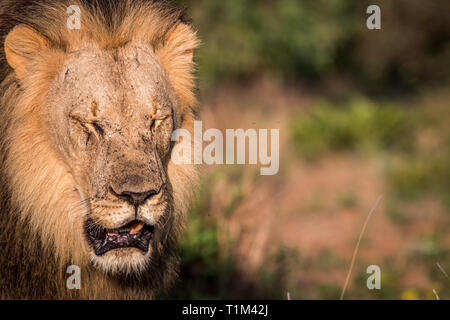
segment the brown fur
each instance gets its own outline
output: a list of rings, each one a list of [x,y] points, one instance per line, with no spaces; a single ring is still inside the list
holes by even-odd
[[[3,80],[0,87],[0,108],[2,115],[0,123],[0,298],[5,299],[60,299],[71,298],[94,299],[137,299],[152,298],[159,290],[168,288],[177,273],[178,260],[174,251],[192,195],[197,173],[194,167],[187,165],[174,165],[168,156],[167,136],[155,136],[156,150],[130,140],[139,138],[132,124],[119,127],[117,135],[129,137],[117,144],[139,170],[129,173],[141,176],[131,187],[138,188],[154,183],[155,171],[162,164],[159,174],[167,183],[158,205],[146,204],[145,210],[155,217],[158,232],[151,244],[151,254],[134,263],[135,254],[121,251],[101,260],[92,256],[82,227],[88,214],[99,222],[113,225],[117,220],[113,213],[95,211],[95,204],[90,196],[83,197],[83,190],[94,190],[99,194],[105,190],[104,180],[120,187],[129,182],[128,176],[121,180],[120,174],[128,170],[118,154],[106,153],[104,164],[100,169],[89,171],[84,167],[86,160],[96,156],[96,148],[84,149],[83,154],[74,152],[65,135],[71,127],[60,127],[61,118],[48,107],[58,106],[58,102],[73,101],[69,93],[59,93],[65,80],[61,72],[73,61],[80,61],[77,52],[94,52],[106,66],[110,58],[113,63],[123,64],[128,54],[141,52],[159,78],[147,78],[155,85],[147,91],[154,95],[153,108],[167,100],[173,103],[173,125],[163,120],[156,120],[161,132],[184,128],[191,131],[197,111],[194,89],[192,53],[198,44],[194,31],[183,20],[183,11],[163,1],[133,0],[110,1],[66,0],[56,1],[2,0],[0,7],[0,33],[6,52],[1,52],[0,75]],[[66,267],[72,264],[81,266],[82,290],[67,290],[66,285]],[[77,31],[66,28],[67,7],[74,4],[82,7],[82,29]],[[108,108],[93,101],[90,105],[90,112],[95,115],[99,112],[107,116],[114,116]],[[135,93],[117,72],[122,89],[134,97]],[[122,110],[123,114],[136,117],[139,110]],[[102,182],[86,183],[94,175]],[[35,43],[20,43],[28,39],[36,39]],[[147,163],[149,154],[157,160]],[[80,130],[73,136],[81,137],[84,133]],[[103,194],[98,199],[106,200],[109,195]],[[116,259],[123,260],[118,266],[114,264]],[[28,48],[30,53],[23,54],[23,48]],[[123,146],[129,142],[131,146],[126,150]],[[78,79],[80,86],[85,81]]]

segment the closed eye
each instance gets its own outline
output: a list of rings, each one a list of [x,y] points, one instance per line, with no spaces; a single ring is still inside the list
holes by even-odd
[[[92,125],[96,131],[100,136],[103,136],[104,135],[104,131],[102,127],[100,126],[98,122],[93,122]]]
[[[150,130],[152,132],[153,132],[155,125],[155,121],[156,123],[155,119],[151,119]]]
[[[87,132],[86,145],[86,147],[89,143],[90,139],[92,135],[90,132]]]
[[[154,128],[155,130],[155,126],[157,126],[163,121],[172,116],[172,112],[170,111],[168,111],[163,114],[159,115],[153,115],[151,119],[150,129],[152,132]]]

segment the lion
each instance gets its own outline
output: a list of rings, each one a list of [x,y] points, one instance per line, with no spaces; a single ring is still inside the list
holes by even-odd
[[[187,211],[193,198],[199,169],[192,165],[175,165],[171,159],[171,151],[177,142],[171,139],[172,132],[180,127],[192,133],[194,120],[198,119],[198,106],[195,95],[195,65],[193,54],[199,43],[195,30],[185,19],[184,10],[166,1],[132,0],[111,1],[67,0],[2,0],[0,7],[0,27],[4,49],[1,54],[0,141],[0,246],[0,298],[8,299],[150,299],[173,283],[178,271],[177,242],[185,224]],[[79,289],[69,289],[67,268],[72,265],[79,266],[81,285]],[[79,8],[80,28],[69,28],[70,8]]]

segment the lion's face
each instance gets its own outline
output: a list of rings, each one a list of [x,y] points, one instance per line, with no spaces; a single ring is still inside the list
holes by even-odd
[[[151,256],[152,247],[150,243],[165,235],[170,226],[173,203],[170,184],[167,177],[167,165],[170,157],[171,135],[175,125],[175,112],[178,102],[175,94],[156,55],[148,48],[136,45],[128,45],[122,48],[109,51],[91,48],[69,53],[62,68],[50,87],[46,105],[51,138],[58,152],[69,168],[76,182],[76,187],[86,208],[85,230],[78,230],[85,233],[94,261],[100,264],[140,264]]]
[[[20,209],[21,217],[29,221],[46,248],[51,248],[60,261],[88,262],[105,271],[140,273],[147,268],[154,270],[165,263],[174,263],[173,251],[192,192],[195,170],[185,166],[175,166],[170,158],[172,146],[171,135],[176,128],[191,129],[194,116],[190,107],[195,100],[192,93],[192,52],[197,43],[194,33],[185,24],[179,24],[167,34],[162,44],[152,44],[141,39],[132,39],[118,46],[103,46],[80,37],[76,45],[63,49],[53,46],[46,38],[27,26],[16,27],[8,36],[5,42],[6,57],[20,84],[21,93],[14,105],[12,117],[19,120],[11,122],[9,143],[12,147],[7,162],[9,183],[13,186],[12,199]]]

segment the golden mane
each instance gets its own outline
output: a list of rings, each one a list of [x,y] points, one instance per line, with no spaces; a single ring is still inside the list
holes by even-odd
[[[177,92],[186,103],[192,106],[196,104],[195,98],[192,92],[194,85],[192,74],[192,64],[187,63],[182,54],[199,46],[198,40],[195,33],[189,25],[179,23],[184,21],[184,11],[167,1],[135,0],[108,1],[68,0],[29,1],[25,0],[3,0],[0,6],[0,33],[3,45],[6,36],[13,27],[20,24],[25,24],[35,29],[48,39],[52,46],[66,52],[73,51],[82,46],[87,42],[93,41],[104,49],[120,47],[133,40],[139,40],[151,44],[157,51]],[[67,8],[72,5],[76,5],[82,8],[81,22],[82,26],[80,30],[70,30],[67,26]],[[2,67],[2,78],[6,78],[7,74],[12,72],[11,68],[7,65],[3,49],[0,56]]]
[[[98,274],[81,255],[80,251],[83,247],[79,238],[65,231],[82,226],[81,216],[82,207],[72,186],[72,177],[53,148],[44,130],[41,108],[50,84],[64,60],[64,53],[75,51],[89,43],[94,43],[101,48],[108,50],[120,47],[132,41],[143,41],[152,45],[180,101],[181,127],[191,130],[193,122],[198,112],[194,89],[192,52],[198,45],[197,37],[191,27],[183,22],[183,11],[165,1],[131,0],[114,1],[62,0],[33,1],[21,0],[3,0],[0,6],[0,32],[3,48],[6,36],[17,25],[26,24],[44,36],[50,45],[49,50],[34,60],[30,73],[25,81],[21,82],[7,63],[3,49],[0,55],[0,74],[3,80],[0,86],[0,108],[2,115],[0,122],[0,244],[2,251],[0,258],[0,298],[150,298],[158,290],[169,285],[177,271],[176,265],[177,259],[173,252],[167,252],[164,260],[153,262],[152,277],[125,275],[120,279],[112,279],[106,274]],[[187,165],[173,165],[170,161],[167,174],[172,182],[174,204],[177,222],[168,241],[174,245],[182,229],[185,214],[191,201],[197,173],[194,167]],[[83,286],[89,287],[89,293],[69,292],[65,287],[65,267],[70,264],[84,266]],[[66,9],[72,5],[78,5],[81,9],[82,26],[80,30],[71,30],[66,27],[68,15]],[[69,213],[69,218],[63,216],[62,212]],[[55,235],[55,229],[60,231]]]

